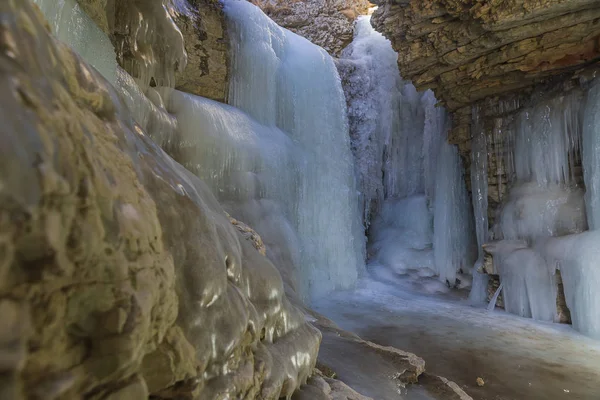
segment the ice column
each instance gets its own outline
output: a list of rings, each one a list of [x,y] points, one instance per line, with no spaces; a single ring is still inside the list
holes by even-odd
[[[487,284],[489,279],[488,275],[478,272],[479,268],[482,266],[484,257],[483,246],[488,241],[488,180],[487,176],[488,172],[488,160],[487,139],[485,131],[481,120],[479,107],[473,107],[473,117],[472,130],[473,134],[472,143],[471,185],[472,189],[472,199],[475,222],[475,226],[478,250],[476,263],[473,272],[473,280],[472,287],[469,298],[473,303],[481,303],[485,301],[487,297]]]

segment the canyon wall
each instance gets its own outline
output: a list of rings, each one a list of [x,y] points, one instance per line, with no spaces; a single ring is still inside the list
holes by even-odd
[[[312,373],[322,334],[305,320],[304,314],[287,300],[278,270],[237,231],[204,183],[171,159],[140,128],[108,82],[64,45],[52,39],[40,14],[31,3],[11,0],[0,4],[0,80],[6,89],[1,101],[2,121],[0,175],[0,227],[2,247],[0,305],[5,321],[0,332],[0,358],[2,362],[1,398],[98,399],[184,398],[275,398],[290,396]]]
[[[377,0],[378,7],[373,16],[373,26],[390,39],[398,55],[398,62],[403,79],[411,80],[418,89],[432,88],[438,99],[453,114],[453,128],[449,137],[450,142],[458,145],[467,171],[467,183],[470,187],[469,171],[472,133],[471,128],[473,107],[479,105],[483,114],[482,118],[492,140],[488,141],[489,156],[489,213],[492,219],[506,189],[507,181],[503,167],[501,138],[498,129],[499,119],[508,117],[536,101],[532,94],[541,92],[554,93],[578,86],[581,77],[586,77],[600,58],[600,6],[593,0],[566,1],[562,0],[528,1],[508,1],[504,2],[461,0],[454,1],[444,0],[410,1]],[[495,126],[497,136],[491,137]]]

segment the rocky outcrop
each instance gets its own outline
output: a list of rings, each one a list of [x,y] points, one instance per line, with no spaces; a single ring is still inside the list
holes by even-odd
[[[227,96],[229,84],[229,40],[227,34],[227,26],[221,3],[216,0],[190,0],[189,5],[178,11],[174,19],[183,36],[187,55],[187,67],[176,75],[176,88],[182,91],[218,101],[225,102]]]
[[[118,0],[76,0],[86,13],[111,40],[115,49],[118,61],[122,68],[139,81],[140,85],[144,88],[148,86],[161,86],[172,87],[175,82],[175,73],[185,70],[187,63],[187,56],[182,35],[173,18],[179,12],[170,0],[142,1]]]
[[[453,132],[448,140],[459,145],[464,156],[468,161],[472,104],[485,99],[523,91],[552,77],[583,67],[600,59],[600,7],[596,0],[568,1],[564,0],[490,1],[458,0],[378,0],[379,8],[373,15],[373,25],[391,40],[399,55],[398,60],[403,78],[411,80],[419,89],[433,88],[436,95],[454,115]]]
[[[0,330],[1,398],[88,399],[200,398],[208,399],[220,397],[273,399],[290,395],[312,374],[321,335],[285,297],[281,278],[274,266],[238,233],[203,182],[168,157],[135,123],[112,87],[65,46],[53,41],[31,3],[13,0],[0,3],[0,81],[5,89],[1,98],[0,159],[0,274],[0,309],[5,320]]]
[[[354,21],[359,15],[366,14],[369,6],[369,0],[249,0],[258,6],[272,19],[278,24],[308,39],[313,43],[322,47],[334,56],[339,56],[342,50],[352,41]]]
[[[173,87],[186,92],[224,102],[227,96],[228,84],[228,42],[225,19],[221,3],[215,0],[196,0],[174,1],[170,0],[150,1],[139,1],[119,0],[108,2],[104,0],[77,0],[85,12],[110,39],[115,49],[119,65],[135,78],[143,89],[149,86],[162,86]]]
[[[415,389],[417,398],[424,396],[431,399],[450,400],[473,400],[457,384],[442,377],[431,375],[425,372],[425,361],[414,354],[388,346],[382,346],[372,342],[364,340],[354,334],[341,329],[331,321],[313,311],[307,310],[307,313],[313,316],[312,323],[322,332],[323,336],[317,367],[330,378],[332,377],[375,399],[394,399],[400,395],[408,393],[407,398],[411,398],[411,390]]]

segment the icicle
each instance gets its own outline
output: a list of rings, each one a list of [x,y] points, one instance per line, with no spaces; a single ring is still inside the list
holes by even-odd
[[[473,117],[472,130],[473,134],[472,149],[471,178],[472,196],[478,251],[478,257],[473,270],[473,282],[469,300],[474,303],[483,303],[487,296],[487,286],[489,279],[488,275],[480,272],[479,271],[484,259],[483,245],[488,241],[488,218],[487,214],[488,204],[488,163],[487,136],[481,120],[479,107],[474,107],[472,113]]]
[[[470,213],[471,209],[462,171],[462,164],[456,147],[444,142],[441,146],[438,159],[434,206],[434,251],[436,271],[439,275],[440,280],[447,283],[451,288],[455,286],[458,271],[470,272],[475,259],[472,215]]]
[[[488,305],[487,311],[492,311],[495,309],[498,298],[503,288],[503,284],[502,281],[491,299]]]
[[[585,106],[582,141],[582,160],[586,192],[585,198],[586,202],[587,218],[590,229],[600,229],[600,82],[596,82],[589,91],[586,107]]]

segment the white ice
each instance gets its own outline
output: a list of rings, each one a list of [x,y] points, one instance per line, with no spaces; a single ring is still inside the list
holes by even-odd
[[[81,8],[76,0],[32,0],[37,4],[49,23],[55,37],[70,46],[73,50],[87,62],[94,67],[109,81],[114,85],[117,80],[117,72],[118,66],[114,49],[110,40],[106,35]]]
[[[298,191],[295,198],[286,197],[283,206],[287,207],[297,202],[296,212],[290,218],[302,242],[300,257],[303,270],[307,275],[310,297],[322,296],[332,289],[350,287],[364,268],[365,242],[358,202],[348,128],[346,104],[339,76],[332,58],[321,48],[301,37],[276,25],[260,9],[246,1],[230,0],[225,3],[225,11],[229,21],[229,33],[232,43],[232,66],[229,102],[265,126],[272,128],[276,127],[285,132],[294,143],[295,152],[303,154],[303,165],[297,170],[300,174],[296,180],[283,183],[282,190],[291,187]]]

